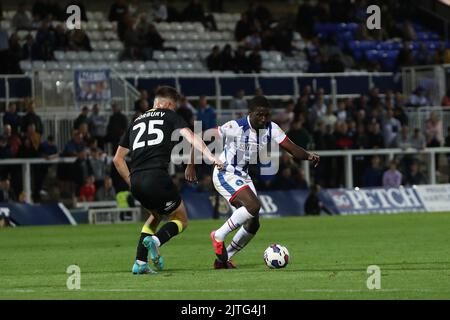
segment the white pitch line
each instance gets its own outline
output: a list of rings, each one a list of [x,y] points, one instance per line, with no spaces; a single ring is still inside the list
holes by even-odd
[[[288,292],[287,290],[275,289],[200,289],[85,289],[81,288],[80,290],[52,290],[20,289],[0,290],[0,293],[4,292],[27,293],[38,293],[66,292],[70,291],[75,292],[113,292],[146,293],[144,292],[153,293],[162,293],[166,292],[171,293],[225,293],[252,292]],[[289,293],[363,293],[370,292],[374,293],[393,292],[400,292],[409,293],[413,292],[420,293],[450,293],[450,289],[436,290],[438,289],[379,289],[375,290],[349,289],[297,289],[293,291],[289,291]]]

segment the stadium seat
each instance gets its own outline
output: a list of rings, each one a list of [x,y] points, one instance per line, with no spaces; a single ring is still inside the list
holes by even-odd
[[[32,68],[32,63],[28,60],[21,60],[19,64],[21,69],[24,71],[30,71]]]
[[[67,53],[66,51],[65,58],[66,60],[73,61],[78,59],[78,52],[74,51],[68,51]]]
[[[119,53],[116,51],[105,51],[104,50],[103,55],[105,59],[105,60],[110,61],[117,61],[118,59]]]
[[[95,61],[104,61],[105,59],[105,55],[101,52],[97,51],[93,51],[91,54],[91,59]]]
[[[153,72],[158,69],[158,66],[156,62],[154,61],[146,61],[145,64],[145,69],[150,72],[150,71]]]
[[[64,51],[54,51],[54,55],[55,59],[56,59],[60,61],[62,61],[66,59],[66,55]]]
[[[79,52],[78,53],[78,59],[81,61],[89,61],[91,60],[91,56],[90,52],[86,51],[81,51]]]

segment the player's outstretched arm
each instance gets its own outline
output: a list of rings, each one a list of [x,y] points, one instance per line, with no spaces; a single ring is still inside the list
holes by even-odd
[[[123,179],[125,180],[129,187],[131,187],[130,174],[125,158],[128,153],[129,153],[129,149],[126,148],[119,145],[115,155],[113,159],[113,162],[117,170]]]
[[[307,151],[294,143],[288,138],[286,138],[280,145],[283,149],[290,153],[295,158],[301,160],[306,160],[311,161],[314,165],[314,167],[317,167],[320,161],[320,156],[312,152]]]
[[[188,140],[189,144],[190,142],[194,148],[195,148],[207,157],[209,161],[210,161],[215,165],[216,165],[219,170],[223,169],[224,165],[221,161],[212,155],[212,154],[201,138],[199,137],[195,134],[188,128],[184,128],[180,130],[181,135]]]
[[[194,147],[191,147],[190,156],[190,163],[187,164],[185,171],[185,179],[190,183],[197,183],[197,179],[195,167],[195,158]]]

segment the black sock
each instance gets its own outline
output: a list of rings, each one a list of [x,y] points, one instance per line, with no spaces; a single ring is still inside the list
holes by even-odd
[[[159,240],[160,241],[160,245],[162,245],[168,241],[179,233],[178,225],[176,223],[169,221],[161,227],[155,235]]]
[[[148,252],[147,248],[143,245],[143,239],[148,236],[151,236],[151,234],[143,233],[142,232],[138,243],[136,255],[136,260],[144,261],[147,262],[148,256]]]

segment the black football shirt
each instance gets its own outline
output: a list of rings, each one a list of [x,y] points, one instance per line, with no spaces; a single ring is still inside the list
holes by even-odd
[[[179,141],[171,141],[172,134],[175,130],[188,127],[187,123],[175,112],[169,109],[151,109],[134,120],[130,125],[127,130],[121,138],[119,145],[130,150],[131,161],[129,165],[131,173],[143,170],[160,168],[167,169],[169,164],[172,150],[175,145]]]

